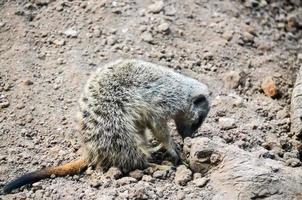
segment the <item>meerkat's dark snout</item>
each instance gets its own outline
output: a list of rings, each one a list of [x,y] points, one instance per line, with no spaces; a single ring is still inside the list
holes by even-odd
[[[183,140],[186,137],[191,137],[196,133],[198,129],[202,124],[207,116],[208,113],[210,109],[209,102],[206,96],[202,94],[200,94],[192,98],[192,105],[191,103],[189,114],[183,115],[185,114],[182,114],[176,117],[175,120],[176,125],[178,133],[182,136]]]

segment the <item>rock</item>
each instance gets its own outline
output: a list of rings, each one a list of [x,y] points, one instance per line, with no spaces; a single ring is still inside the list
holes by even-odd
[[[278,93],[277,87],[272,77],[270,76],[267,77],[263,79],[265,80],[262,81],[261,88],[266,95],[270,97],[276,97]]]
[[[143,175],[142,180],[142,181],[149,182],[155,182],[155,180],[152,176],[148,175]]]
[[[266,142],[262,144],[263,147],[269,150],[273,149],[273,148],[278,146],[277,141],[278,143],[278,137],[277,139],[276,135],[272,134],[267,134],[266,137]]]
[[[188,157],[189,165],[193,172],[198,173],[200,173],[202,177],[203,176],[212,168],[218,164],[221,160],[222,155],[214,150],[215,146],[210,146],[207,144],[209,140],[201,139],[188,139],[184,141],[184,154],[189,156]]]
[[[254,35],[256,35],[256,30],[254,26],[253,26],[248,25],[244,26],[244,31],[247,33]]]
[[[124,177],[122,178],[117,180],[117,184],[121,186],[130,184],[131,183],[135,183],[138,181],[134,178],[130,177]]]
[[[222,137],[227,143],[229,143],[233,141],[233,137],[228,134],[229,133],[224,133]]]
[[[299,152],[286,152],[285,154],[284,152],[284,157],[282,157],[286,160],[288,160],[292,158],[299,158]]]
[[[45,53],[47,52],[39,52],[37,56],[38,58],[44,60],[45,59],[47,54]]]
[[[43,190],[39,190],[41,189],[37,190],[36,190],[34,194],[34,196],[35,198],[33,199],[43,199],[43,195],[45,191]]]
[[[225,73],[223,77],[224,82],[227,88],[232,89],[234,89],[238,87],[241,83],[243,78],[243,74],[242,72],[234,71],[230,71],[226,73]]]
[[[161,170],[157,171],[156,170],[153,174],[153,177],[159,179],[165,179],[167,175],[167,171]]]
[[[93,33],[95,37],[100,37],[102,33],[103,32],[99,29],[94,29]]]
[[[37,187],[41,188],[42,187],[42,183],[40,182],[36,182],[32,184],[33,187]]]
[[[139,28],[140,33],[141,32],[145,32],[147,30],[147,26],[143,25],[142,24]]]
[[[65,45],[65,40],[63,39],[57,39],[53,41],[53,44],[59,47],[61,47]]]
[[[55,9],[56,11],[60,12],[64,10],[64,9],[63,5],[60,4],[56,6]]]
[[[288,117],[289,117],[289,113],[287,109],[281,109],[283,110],[279,110],[276,114],[276,119],[284,119]]]
[[[29,85],[33,85],[33,81],[32,81],[28,79],[23,81],[22,81],[24,85],[29,86]]]
[[[117,42],[117,40],[115,36],[109,36],[107,39],[107,44],[111,46],[115,45]]]
[[[138,11],[138,15],[142,17],[146,15],[146,9],[141,9]]]
[[[5,108],[9,107],[10,103],[10,102],[6,100],[6,101],[0,103],[0,108]]]
[[[135,170],[129,173],[129,176],[138,180],[140,180],[144,175],[143,171],[138,169],[136,170]]]
[[[251,8],[260,6],[259,5],[259,1],[257,0],[249,0],[245,1],[245,6]]]
[[[119,14],[123,13],[122,12],[122,8],[118,7],[116,7],[112,9],[112,13]]]
[[[300,61],[302,61],[302,53],[300,53],[297,55],[297,59]]]
[[[143,186],[137,186],[139,187],[135,187],[134,190],[131,190],[127,199],[136,199],[145,200],[149,199],[147,194],[149,193],[145,190],[148,190]]]
[[[234,94],[229,94],[226,96],[220,95],[215,98],[212,102],[212,106],[218,106],[235,107],[243,107],[244,105],[244,101],[242,97],[238,95]]]
[[[269,51],[271,50],[273,45],[270,43],[266,41],[262,40],[255,40],[255,46],[256,46],[258,50],[265,51]]]
[[[41,6],[45,6],[49,4],[50,2],[50,0],[35,0],[33,1],[36,5]]]
[[[149,32],[144,32],[141,36],[143,41],[150,43],[154,42],[153,41],[153,37],[151,33]]]
[[[287,22],[286,27],[287,31],[296,31],[296,29],[300,26],[299,22],[299,18],[297,14],[296,16],[295,12],[294,14],[290,14],[287,19]]]
[[[157,1],[152,4],[148,6],[148,11],[152,13],[158,13],[163,10],[164,6],[164,2],[162,1]]]
[[[243,32],[242,36],[242,40],[246,43],[250,42],[250,43],[254,42],[254,37],[251,33],[247,32]]]
[[[31,123],[33,121],[33,117],[30,115],[26,115],[24,119],[27,123]]]
[[[94,181],[91,181],[90,186],[91,184],[91,187],[95,188],[99,188],[102,184],[102,183],[96,180],[92,180]]]
[[[212,52],[207,52],[203,53],[202,57],[203,55],[203,59],[208,60],[213,60],[214,56]]]
[[[119,169],[115,167],[111,167],[105,174],[105,176],[106,178],[115,179],[115,180],[121,178],[123,174],[122,173]]]
[[[286,161],[286,165],[289,166],[293,167],[297,167],[301,166],[301,161],[299,159],[295,158],[291,158],[287,160]]]
[[[221,139],[217,138],[210,139],[201,137],[193,138],[190,142],[192,146],[189,152],[189,159],[195,157],[197,160],[194,167],[190,161],[190,167],[194,169],[197,165],[201,166],[206,164],[211,165],[211,173],[208,173],[211,185],[212,191],[214,195],[211,199],[215,200],[226,199],[247,199],[256,199],[263,196],[268,197],[271,199],[295,199],[297,193],[301,192],[302,169],[300,167],[294,168],[284,166],[282,162],[259,157],[258,152],[249,152],[232,145],[223,143]],[[220,156],[220,161],[215,164],[211,163],[209,158],[213,153]]]
[[[4,92],[5,91],[9,91],[12,86],[10,85],[12,84],[6,83],[5,83],[3,87]]]
[[[174,6],[170,6],[167,8],[165,8],[165,15],[168,16],[174,16],[176,14],[176,10]]]
[[[73,175],[72,178],[72,180],[78,181],[80,178],[80,176],[78,175]]]
[[[220,118],[219,119],[219,125],[222,130],[226,130],[231,129],[236,127],[236,121],[232,118],[222,117]]]
[[[7,156],[5,155],[0,155],[0,161],[3,161],[7,159]]]
[[[6,22],[0,22],[0,28],[4,27],[6,24]]]
[[[66,63],[66,60],[63,58],[58,58],[57,60],[57,64],[61,65]]]
[[[163,33],[167,33],[169,30],[169,24],[167,23],[163,23],[158,26],[158,31]]]
[[[194,181],[196,179],[202,178],[202,177],[201,173],[194,173],[193,176]]]
[[[65,31],[64,30],[64,34],[68,37],[75,38],[77,38],[78,34],[78,31],[73,28],[70,28]]]
[[[180,185],[183,186],[185,186],[188,182],[192,180],[192,171],[189,169],[184,165],[180,165],[179,167],[178,165],[175,175],[175,182]]]
[[[181,191],[177,193],[176,199],[179,200],[183,200],[187,197],[186,196],[185,192]]]
[[[204,177],[202,178],[198,178],[192,181],[192,183],[196,185],[198,187],[202,188],[203,187],[208,183],[209,179]]]
[[[234,32],[232,31],[226,31],[222,34],[222,38],[227,39],[225,40],[230,41],[233,37]]]

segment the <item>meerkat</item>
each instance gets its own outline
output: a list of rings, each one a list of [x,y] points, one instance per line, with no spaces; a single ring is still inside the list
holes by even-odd
[[[208,100],[209,94],[208,87],[204,84],[194,79],[181,74],[171,69],[148,62],[140,60],[127,60],[121,59],[97,69],[90,77],[79,100],[79,118],[82,147],[84,151],[82,158],[60,166],[46,168],[30,173],[24,175],[8,183],[4,188],[4,192],[7,193],[24,185],[33,183],[52,175],[61,176],[79,173],[84,170],[87,166],[93,166],[98,165],[105,169],[113,166],[119,168],[124,174],[132,170],[158,166],[147,161],[152,152],[164,147],[173,159],[176,165],[180,158],[178,149],[171,137],[167,122],[173,118],[178,132],[182,138],[191,137],[203,123],[209,111],[209,104]],[[159,147],[152,148],[148,147],[145,133],[147,129],[151,131],[153,135],[160,143]]]

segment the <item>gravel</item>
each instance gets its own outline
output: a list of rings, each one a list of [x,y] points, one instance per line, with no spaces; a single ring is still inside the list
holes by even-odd
[[[58,165],[80,157],[81,151],[77,126],[74,119],[77,112],[77,103],[84,85],[92,71],[110,61],[119,58],[139,58],[163,65],[193,77],[207,84],[212,93],[210,97],[211,110],[208,117],[193,139],[182,140],[178,137],[174,124],[169,122],[172,137],[181,148],[184,165],[175,172],[136,170],[128,174],[123,174],[117,169],[112,168],[107,172],[97,168],[90,168],[84,173],[69,177],[55,177],[41,181],[32,186],[22,188],[18,192],[1,197],[5,199],[73,199],[76,193],[79,199],[235,199],[241,194],[240,199],[295,199],[301,188],[301,141],[290,133],[291,122],[290,103],[296,72],[301,63],[301,1],[272,1],[263,0],[243,1],[215,0],[204,3],[192,0],[184,1],[105,1],[89,0],[81,2],[60,0],[55,1],[47,0],[31,1],[27,0],[21,3],[13,1],[1,1],[0,6],[5,12],[0,12],[0,180],[1,185],[19,175],[45,167]],[[271,78],[262,88],[264,80]],[[199,138],[208,138],[209,140],[196,140]]]

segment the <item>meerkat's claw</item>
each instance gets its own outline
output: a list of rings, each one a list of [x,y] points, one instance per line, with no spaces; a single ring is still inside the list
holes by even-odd
[[[166,171],[175,170],[175,167],[174,166],[166,165],[161,165],[153,163],[150,163],[148,164],[150,168],[151,167],[153,171]]]
[[[181,159],[180,158],[179,151],[174,149],[168,153],[171,155],[171,156],[173,160],[173,164],[176,165],[180,162]]]
[[[175,165],[179,164],[180,160],[181,160],[180,153],[179,149],[178,149],[176,144],[175,143],[171,141],[171,144],[170,144],[168,149],[167,150],[168,154],[169,153],[173,160],[173,164]]]

